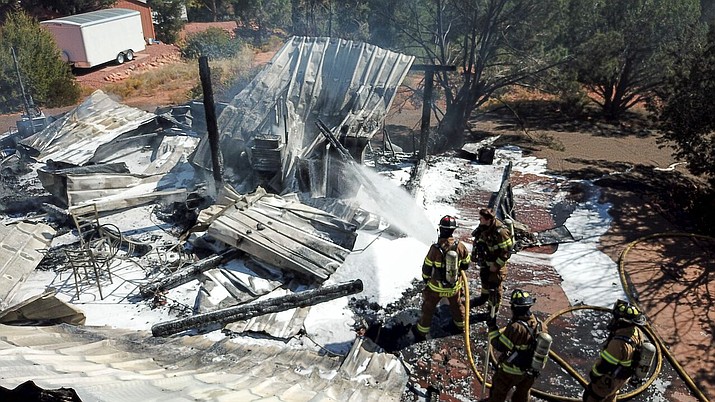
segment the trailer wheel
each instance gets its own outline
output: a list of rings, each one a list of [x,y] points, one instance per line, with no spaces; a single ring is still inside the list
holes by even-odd
[[[126,61],[130,61],[134,59],[134,54],[132,50],[130,49],[131,50],[127,50],[125,54]]]
[[[123,64],[125,61],[125,57],[124,53],[121,53],[121,52],[116,56],[116,60],[117,64]]]

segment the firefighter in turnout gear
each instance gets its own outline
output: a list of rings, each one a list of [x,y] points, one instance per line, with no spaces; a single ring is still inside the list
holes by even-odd
[[[622,300],[618,300],[614,305],[612,312],[612,317],[608,325],[609,334],[604,347],[589,374],[590,381],[585,390],[583,396],[583,402],[615,402],[619,390],[629,379],[635,373],[645,339],[642,331],[639,327],[646,323],[645,317],[637,307]]]
[[[481,282],[481,291],[479,296],[470,300],[470,308],[480,306],[488,302],[498,311],[502,297],[502,284],[506,278],[507,272],[506,265],[513,247],[513,240],[509,230],[495,215],[494,211],[488,208],[484,208],[479,211],[480,219],[480,224],[473,232],[474,239],[471,258],[479,268],[479,274]],[[490,317],[487,313],[482,313],[475,316],[474,321],[484,321]]]
[[[504,402],[511,388],[516,388],[511,398],[511,402],[527,402],[530,397],[530,390],[539,372],[545,365],[551,341],[542,322],[535,317],[530,310],[536,299],[527,291],[520,289],[515,289],[511,294],[510,302],[512,314],[511,321],[500,331],[496,323],[496,318],[490,318],[487,322],[489,330],[489,341],[494,349],[502,354],[498,359],[498,367],[492,378],[492,385],[490,391],[489,398],[483,401],[496,402]],[[540,353],[535,354],[538,348]]]
[[[422,278],[425,283],[421,316],[414,332],[415,337],[418,341],[424,340],[429,333],[432,319],[437,305],[442,298],[447,298],[452,318],[452,322],[448,331],[454,334],[464,330],[464,306],[461,300],[461,295],[463,284],[460,278],[461,271],[468,269],[470,262],[470,254],[465,244],[455,239],[452,235],[457,226],[456,220],[453,216],[447,215],[439,221],[439,236],[437,242],[431,245],[422,265]]]

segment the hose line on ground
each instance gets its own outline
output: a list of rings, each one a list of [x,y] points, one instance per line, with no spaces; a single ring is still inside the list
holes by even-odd
[[[711,241],[715,241],[714,237],[690,233],[674,232],[668,233],[658,233],[644,236],[629,243],[619,256],[618,268],[622,286],[630,302],[643,311],[633,296],[636,292],[626,275],[624,266],[627,253],[637,244],[646,240],[668,237],[685,237],[705,239]],[[655,344],[664,353],[668,360],[698,399],[699,401],[708,402],[708,399],[697,386],[685,370],[670,352],[665,343],[648,322],[646,327],[657,341]]]
[[[480,382],[491,388],[491,384],[487,383],[485,384],[486,379],[482,377],[477,368],[474,361],[471,348],[470,337],[469,317],[470,305],[469,287],[467,277],[465,271],[461,270],[461,280],[463,281],[465,292],[465,314],[464,337],[466,353],[469,361],[470,367],[477,378]],[[483,399],[486,396],[482,395]]]
[[[662,369],[663,355],[665,356],[700,402],[709,402],[708,398],[700,390],[684,369],[669,351],[662,338],[658,335],[653,327],[649,323],[642,327],[643,331],[656,347],[656,365],[648,380],[630,392],[618,395],[616,400],[628,400],[645,391],[655,380]],[[619,257],[618,268],[622,286],[630,302],[640,308],[632,296],[635,292],[625,273],[624,263],[626,255],[637,243],[654,238],[671,237],[683,237],[700,238],[715,241],[714,237],[688,233],[660,233],[642,237],[628,244]],[[472,371],[482,384],[486,381],[479,372],[475,365],[471,349],[469,323],[469,288],[465,272],[462,270],[462,279],[465,285],[465,323],[464,338],[467,355]],[[549,353],[549,357],[577,380],[584,388],[589,383],[569,364],[552,349]],[[577,310],[588,309],[604,311],[612,311],[606,307],[582,305],[569,307],[551,315],[543,322],[546,326],[557,317]],[[570,402],[580,402],[582,398],[574,398],[553,394],[532,387],[532,394],[547,400]],[[486,385],[491,387],[491,383]]]

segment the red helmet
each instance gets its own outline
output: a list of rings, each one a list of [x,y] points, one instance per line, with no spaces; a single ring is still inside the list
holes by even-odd
[[[457,228],[456,218],[450,215],[445,215],[445,216],[441,218],[439,224],[439,228],[444,229],[451,229],[453,230]]]

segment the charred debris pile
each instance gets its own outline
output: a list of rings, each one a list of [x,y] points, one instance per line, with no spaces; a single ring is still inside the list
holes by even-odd
[[[385,230],[386,222],[378,215],[362,208],[350,199],[359,191],[368,191],[379,201],[380,192],[361,171],[368,155],[395,159],[393,147],[389,156],[373,152],[369,142],[378,131],[398,89],[414,58],[366,44],[328,38],[293,37],[264,69],[231,103],[215,105],[216,121],[202,102],[160,109],[152,113],[126,106],[99,90],[71,111],[25,129],[0,135],[3,151],[0,165],[2,222],[0,242],[16,245],[3,249],[5,282],[0,288],[0,323],[10,323],[31,316],[35,322],[84,322],[82,312],[63,302],[95,298],[103,300],[125,292],[125,299],[174,308],[174,320],[151,330],[156,336],[203,329],[357,293],[363,289],[359,281],[325,284],[353,249],[358,228]],[[201,278],[203,288],[220,286],[226,290],[223,300],[211,300],[198,294],[195,301],[178,302],[167,295],[170,290]],[[58,271],[58,277],[43,294],[17,301],[23,281],[36,269]],[[256,324],[274,337],[298,333],[301,316],[290,326]],[[236,312],[236,308],[281,288],[283,297]],[[143,277],[128,281],[118,273],[129,263],[139,267]],[[41,314],[48,305],[58,306],[53,313]]]

